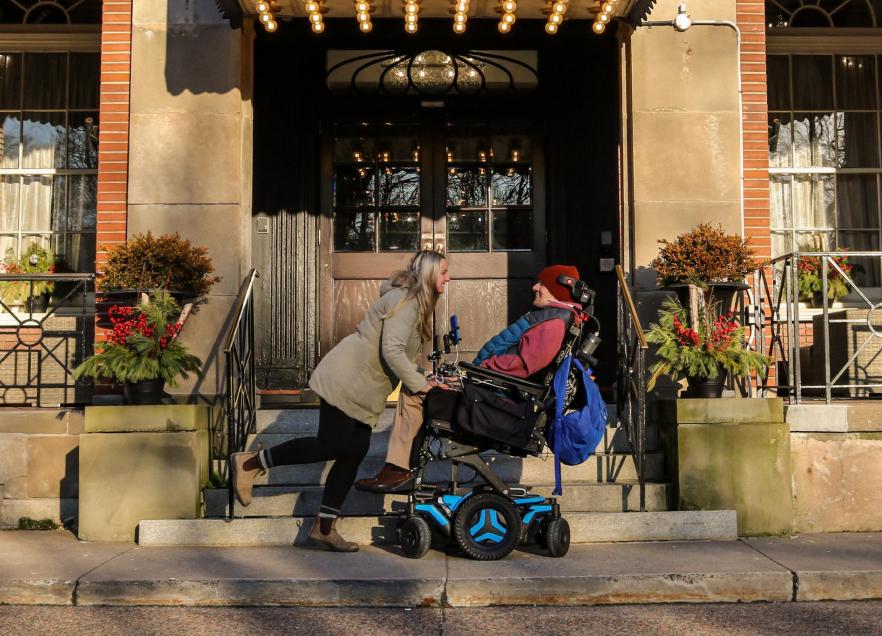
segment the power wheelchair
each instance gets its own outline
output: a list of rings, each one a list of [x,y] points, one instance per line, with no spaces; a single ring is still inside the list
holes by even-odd
[[[490,450],[517,457],[540,456],[547,446],[546,430],[555,401],[551,381],[566,356],[573,354],[593,366],[596,362],[593,355],[599,343],[600,324],[592,315],[594,292],[584,282],[567,278],[567,285],[584,309],[571,319],[560,350],[548,368],[525,380],[464,362],[457,365],[441,364],[441,347],[437,340],[430,358],[436,376],[458,380],[459,390],[434,389],[425,397],[423,429],[415,442],[415,490],[410,494],[399,524],[399,540],[404,553],[410,558],[422,558],[431,546],[433,526],[447,539],[452,538],[468,557],[479,560],[502,559],[521,543],[534,543],[554,557],[563,557],[569,549],[570,531],[556,498],[530,494],[527,488],[508,486],[479,455]],[[476,433],[473,403],[494,395],[515,414],[513,431],[506,431],[504,426]],[[451,480],[445,485],[430,485],[423,482],[426,465],[433,460],[451,460]],[[458,480],[459,466],[468,466],[485,482],[466,489]],[[444,336],[444,351],[450,353],[450,343],[458,343],[458,325],[452,315],[450,333]],[[566,404],[574,399],[578,385],[572,375],[568,383]]]

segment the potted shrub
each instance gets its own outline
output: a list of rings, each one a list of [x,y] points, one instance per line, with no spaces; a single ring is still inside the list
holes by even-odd
[[[691,284],[705,290],[706,301],[712,295],[724,310],[731,308],[731,302],[736,292],[746,288],[743,280],[759,266],[747,241],[737,234],[727,234],[721,226],[714,227],[702,222],[694,230],[680,235],[674,241],[660,240],[661,248],[658,256],[650,264],[657,272],[659,285],[676,291],[682,303],[688,306]]]
[[[109,378],[123,384],[126,401],[130,404],[148,404],[159,403],[165,383],[175,386],[178,377],[188,378],[190,372],[201,373],[201,361],[194,355],[187,353],[186,348],[176,339],[182,324],[175,321],[180,312],[178,305],[168,292],[160,290],[150,294],[149,299],[136,307],[126,306],[112,306],[108,312],[112,329],[105,332],[105,343],[95,344],[100,351],[87,359],[74,370],[74,377]]]
[[[696,324],[690,326],[686,310],[676,298],[666,298],[660,310],[658,323],[653,323],[647,333],[647,340],[658,345],[657,355],[660,359],[650,368],[651,376],[646,388],[651,390],[660,376],[666,376],[676,381],[684,377],[689,381],[689,397],[721,397],[727,373],[736,378],[748,377],[753,370],[764,378],[769,362],[768,356],[746,349],[747,327],[740,325],[731,312],[716,316],[712,305],[705,305]]]
[[[11,305],[24,304],[29,313],[48,311],[49,298],[54,289],[54,283],[47,281],[24,281],[5,281],[0,288],[0,298],[7,306]],[[2,265],[4,273],[13,274],[43,274],[54,273],[57,268],[56,258],[51,251],[33,241],[18,258],[12,248],[8,248]]]
[[[801,255],[797,261],[797,270],[799,294],[800,300],[807,301],[814,307],[819,308],[824,306],[822,273],[823,265],[821,256]],[[849,287],[841,273],[832,265],[828,265],[827,280],[828,286],[827,301],[833,302],[849,294]],[[828,259],[833,262],[848,276],[855,270],[856,266],[848,261],[848,256],[835,256]]]

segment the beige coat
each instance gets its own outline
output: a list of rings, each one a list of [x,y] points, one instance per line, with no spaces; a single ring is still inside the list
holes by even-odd
[[[416,361],[421,345],[418,329],[418,304],[415,298],[410,300],[393,315],[383,320],[398,304],[405,294],[405,288],[394,287],[387,281],[381,286],[380,297],[368,310],[354,332],[342,340],[323,358],[310,377],[309,386],[322,398],[354,419],[374,427],[385,407],[387,397],[400,381],[413,392],[421,391],[427,384],[426,376],[418,369]]]

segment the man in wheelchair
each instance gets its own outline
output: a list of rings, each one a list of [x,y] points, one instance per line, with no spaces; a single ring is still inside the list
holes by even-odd
[[[486,342],[472,364],[514,378],[545,380],[539,377],[554,362],[573,322],[579,320],[581,305],[574,300],[572,287],[564,282],[580,280],[577,267],[565,265],[552,265],[542,270],[533,289],[534,294],[533,309]],[[437,393],[451,387],[443,385],[427,393],[415,394],[402,388],[399,398],[385,464],[375,477],[358,480],[355,487],[361,490],[384,493],[412,492],[417,485],[415,470],[421,445],[424,419],[424,407],[428,395],[435,404],[446,401]]]

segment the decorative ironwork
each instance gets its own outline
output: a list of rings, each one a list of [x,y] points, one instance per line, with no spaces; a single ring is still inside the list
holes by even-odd
[[[329,88],[335,92],[376,92],[396,94],[442,95],[446,94],[509,93],[530,92],[538,85],[538,77],[535,51],[511,51],[504,55],[488,51],[470,51],[462,53],[449,53],[437,50],[428,50],[416,53],[381,51],[363,53],[344,51],[329,51],[329,67],[326,77]]]
[[[759,269],[754,273],[752,319],[754,347],[772,358],[772,371],[759,387],[760,396],[766,396],[774,392],[781,397],[788,397],[797,404],[807,398],[823,398],[827,404],[836,398],[860,398],[871,392],[882,393],[882,298],[873,298],[873,294],[879,295],[878,290],[861,288],[840,264],[841,257],[875,259],[882,265],[882,252],[794,252],[772,260],[769,267]],[[821,298],[827,298],[830,278],[839,277],[858,299],[858,305],[831,309],[829,302],[822,302],[821,311],[809,311],[800,306],[798,262],[806,257],[818,260],[822,279]],[[831,327],[850,331],[848,337],[831,338]],[[849,318],[849,312],[867,312],[861,316]],[[812,368],[802,369],[809,360]],[[853,352],[841,349],[852,346]]]
[[[15,24],[43,25],[100,24],[102,15],[102,0],[3,0],[0,4],[0,23]]]
[[[225,389],[224,398],[227,440],[225,453],[222,444],[213,444],[213,459],[220,459],[228,467],[228,460],[232,453],[244,451],[248,434],[254,432],[257,406],[256,401],[256,380],[254,334],[254,283],[260,274],[253,268],[243,282],[236,300],[236,320],[228,334],[224,349],[225,373]],[[231,475],[227,474],[229,497],[229,517],[233,517],[235,499]],[[224,427],[218,427],[216,434],[222,434]]]
[[[95,274],[43,274],[23,275],[1,274],[0,285],[25,283],[31,293],[23,307],[12,307],[0,298],[0,404],[8,406],[22,405],[42,407],[51,407],[88,403],[92,386],[87,380],[75,381],[72,376],[73,369],[86,357],[92,354],[94,337],[94,305],[89,299],[94,290]],[[33,295],[34,284],[48,282],[54,284],[55,294],[44,309],[37,306],[39,301]]]
[[[618,282],[618,343],[617,352],[618,370],[616,386],[616,402],[618,423],[626,432],[639,481],[640,512],[646,511],[646,457],[646,398],[645,353],[648,347],[632,296],[621,266],[617,264],[616,271]]]
[[[872,0],[766,0],[765,8],[767,27],[771,29],[800,28],[860,27],[873,28],[877,27],[877,19]]]

